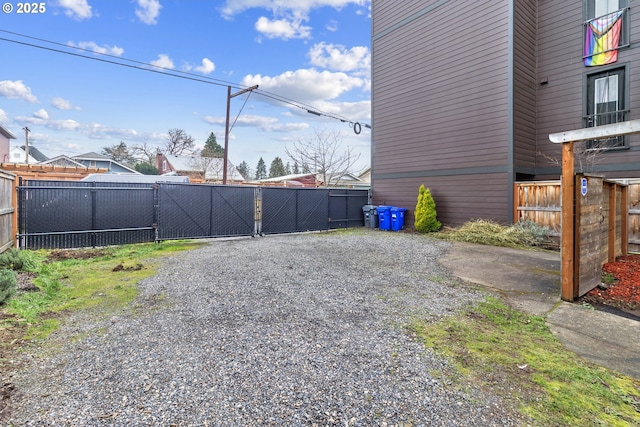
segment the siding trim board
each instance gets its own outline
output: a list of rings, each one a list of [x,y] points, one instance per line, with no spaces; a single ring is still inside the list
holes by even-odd
[[[515,108],[514,95],[514,69],[515,45],[514,22],[515,7],[513,3],[517,0],[509,0],[508,11],[508,56],[507,65],[508,69],[507,88],[507,107],[509,112],[508,116],[507,131],[507,163],[508,171],[507,194],[507,206],[513,206],[514,200],[514,185],[515,181],[514,162],[515,155],[514,154],[514,134],[515,130],[514,123]],[[513,222],[513,214],[512,209],[508,209],[507,220]]]
[[[411,178],[432,177],[478,175],[505,173],[510,173],[509,168],[505,165],[498,166],[481,167],[471,168],[448,169],[440,170],[413,171],[409,172],[385,173],[377,174],[372,175],[372,179],[392,179]]]

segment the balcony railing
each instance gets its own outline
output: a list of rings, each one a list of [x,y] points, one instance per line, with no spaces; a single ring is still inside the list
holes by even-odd
[[[618,111],[605,112],[584,116],[583,121],[584,127],[591,127],[627,121],[629,116],[629,110],[616,110]],[[622,136],[617,136],[594,140],[587,141],[587,150],[606,150],[624,148],[628,147],[626,137]]]

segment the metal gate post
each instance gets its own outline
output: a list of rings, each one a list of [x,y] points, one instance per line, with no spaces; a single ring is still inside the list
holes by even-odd
[[[262,191],[261,187],[255,187],[254,192],[254,235],[262,235]]]

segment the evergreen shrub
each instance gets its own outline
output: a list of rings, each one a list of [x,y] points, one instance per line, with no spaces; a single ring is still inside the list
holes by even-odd
[[[441,223],[437,220],[436,205],[429,189],[422,184],[420,187],[415,212],[414,210],[415,221],[414,225],[416,230],[425,233],[438,231],[441,227]]]

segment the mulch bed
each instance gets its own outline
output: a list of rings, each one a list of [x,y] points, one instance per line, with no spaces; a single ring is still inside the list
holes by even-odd
[[[582,299],[585,302],[597,305],[603,305],[613,307],[635,315],[640,317],[640,254],[634,254],[625,256],[618,257],[615,262],[607,263],[603,266],[603,273],[611,275],[615,278],[615,282],[607,287],[607,289],[596,288],[587,293]]]

